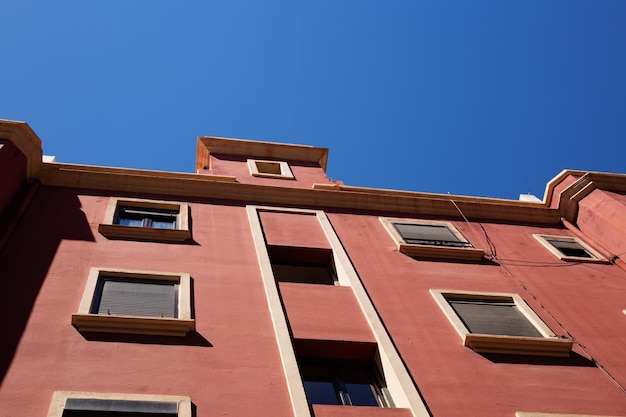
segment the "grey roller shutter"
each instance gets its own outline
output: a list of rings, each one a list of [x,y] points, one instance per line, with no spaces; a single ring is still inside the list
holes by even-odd
[[[456,235],[452,233],[446,225],[433,225],[406,223],[394,223],[394,226],[403,239],[408,244],[425,244],[432,245],[455,246],[465,246],[468,244],[460,240]]]
[[[448,300],[449,303],[471,333],[518,336],[542,337],[541,333],[533,326],[512,302],[493,302],[481,300]]]
[[[97,290],[96,302],[94,306],[95,313],[105,315],[137,316],[148,317],[166,317],[173,318],[177,317],[178,283],[170,281],[138,280],[112,278],[102,277]]]

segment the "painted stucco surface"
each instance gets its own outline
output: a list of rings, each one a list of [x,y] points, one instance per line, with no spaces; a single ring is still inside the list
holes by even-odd
[[[18,408],[21,415],[45,416],[54,390],[190,395],[199,416],[220,415],[290,415],[290,405],[263,290],[245,208],[214,204],[191,203],[194,242],[179,245],[106,239],[96,232],[108,202],[108,196],[85,193],[76,194],[75,190],[42,187],[7,249],[0,256],[4,276],[11,277],[2,295],[3,315],[16,318],[7,332],[15,346],[14,355],[0,389],[0,416],[12,417]],[[184,338],[82,334],[70,324],[71,315],[77,311],[90,266],[187,272],[191,274],[196,333]],[[11,356],[9,343],[3,343],[3,360]],[[5,307],[10,304],[19,308],[10,310]]]
[[[475,246],[491,252],[486,242],[487,236],[502,266],[495,262],[461,263],[414,259],[397,252],[393,242],[375,216],[358,216],[346,214],[329,214],[329,218],[347,250],[366,288],[432,413],[436,416],[465,416],[470,409],[473,416],[491,416],[514,415],[515,411],[524,410],[589,414],[622,415],[626,412],[626,396],[589,358],[593,358],[613,369],[624,369],[622,354],[614,351],[614,347],[626,345],[626,335],[618,330],[625,319],[622,313],[626,283],[624,271],[614,265],[567,263],[558,259],[532,237],[533,233],[571,235],[566,229],[489,223],[477,224],[454,223]],[[429,293],[430,288],[469,291],[518,293],[557,335],[574,337],[578,341],[571,358],[561,359],[499,355],[481,355],[464,346],[461,339]],[[625,375],[615,371],[614,376],[623,386],[626,381]]]

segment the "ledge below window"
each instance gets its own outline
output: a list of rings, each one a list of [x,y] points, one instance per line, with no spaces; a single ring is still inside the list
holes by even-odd
[[[436,246],[399,243],[398,248],[399,251],[409,256],[436,259],[457,260],[478,262],[482,260],[484,256],[484,252],[482,249]]]
[[[568,339],[513,336],[482,334],[469,333],[464,336],[464,345],[480,353],[492,353],[540,356],[569,357],[573,342]]]
[[[317,404],[313,404],[312,407],[315,417],[412,417],[413,415],[410,409],[406,408],[389,408],[361,406],[328,405]]]
[[[163,318],[130,317],[122,316],[109,316],[94,314],[72,314],[72,323],[80,332],[99,332],[154,335],[184,337],[190,332],[195,330],[195,320],[189,319]]]
[[[99,233],[108,238],[119,239],[126,239],[152,241],[167,242],[182,242],[191,238],[191,234],[189,230],[177,229],[161,229],[142,227],[126,226],[111,224],[100,224],[98,228]]]

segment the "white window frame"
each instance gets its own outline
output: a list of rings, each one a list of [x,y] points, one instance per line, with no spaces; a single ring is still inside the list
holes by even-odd
[[[159,395],[141,394],[115,393],[79,392],[73,391],[54,391],[47,417],[62,417],[65,409],[67,399],[81,399],[133,401],[140,402],[160,402],[175,403],[177,407],[177,417],[192,417],[192,405],[191,398],[187,396]]]
[[[518,294],[430,289],[430,293],[462,339],[464,345],[480,353],[495,353],[565,357],[569,356],[573,344],[571,340],[557,337],[543,321],[526,303]],[[482,299],[492,301],[501,301],[512,302],[523,316],[535,327],[542,337],[515,336],[491,334],[481,334],[473,333],[468,329],[449,303],[450,299]]]
[[[171,336],[185,336],[195,329],[195,321],[192,317],[191,306],[191,279],[188,273],[176,273],[157,271],[143,271],[93,267],[90,271],[78,312],[72,315],[72,323],[80,332],[99,332],[141,334]],[[134,280],[161,280],[174,282],[179,284],[178,293],[178,317],[174,318],[128,316],[114,315],[106,315],[91,313],[99,279],[104,276],[111,277],[128,278]]]
[[[558,258],[565,261],[599,263],[609,263],[608,259],[607,259],[597,251],[578,237],[557,235],[533,234],[533,237],[536,239],[546,248]],[[569,256],[565,255],[548,240],[550,239],[569,240],[578,244],[592,256],[591,258],[585,257]]]
[[[473,247],[469,241],[459,232],[451,222],[398,218],[379,217],[380,221],[396,244],[399,252],[414,257],[468,261],[478,262],[482,260],[484,256],[484,250]],[[400,223],[430,226],[444,226],[461,242],[470,245],[467,247],[455,247],[435,245],[417,244],[412,244],[406,243],[394,226],[395,223]]]
[[[288,163],[283,161],[262,160],[256,159],[247,159],[248,167],[252,176],[259,177],[269,178],[284,179],[294,179],[294,176],[290,168]],[[280,172],[279,174],[264,172],[259,168],[259,164],[269,164],[274,165],[278,168]]]
[[[103,223],[99,225],[98,230],[101,234],[109,238],[167,242],[182,242],[191,238],[189,226],[189,207],[187,203],[155,200],[111,197],[108,204]],[[117,211],[123,207],[157,211],[161,210],[178,211],[176,229],[165,229],[119,225],[115,223]]]

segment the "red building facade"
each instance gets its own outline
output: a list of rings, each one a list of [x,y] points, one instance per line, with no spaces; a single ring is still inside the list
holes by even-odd
[[[196,173],[187,174],[42,162],[41,142],[25,122],[1,121],[0,126],[0,276],[3,282],[0,405],[0,416],[255,416],[487,417],[610,416],[626,416],[626,265],[620,257],[626,253],[626,175],[564,171],[548,184],[543,203],[420,193],[346,186],[326,177],[327,148],[205,137],[198,138]]]

